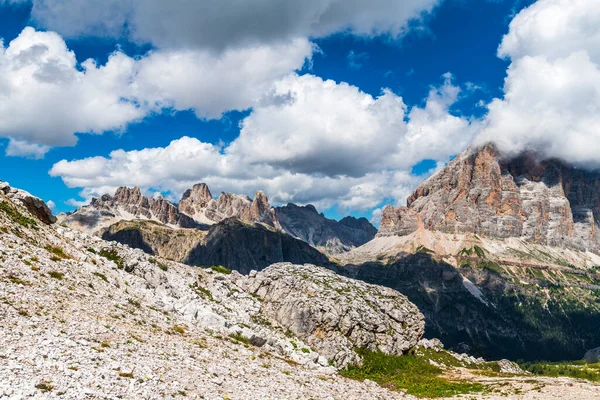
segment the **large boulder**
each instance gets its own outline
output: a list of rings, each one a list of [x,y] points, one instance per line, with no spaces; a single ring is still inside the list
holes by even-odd
[[[247,280],[247,290],[262,300],[261,312],[281,326],[284,330],[289,331],[304,341],[339,367],[349,364],[357,364],[361,361],[354,348],[365,348],[390,354],[403,354],[415,346],[424,333],[424,318],[416,306],[409,301],[406,297],[395,290],[354,280],[340,276],[324,268],[311,265],[295,265],[288,263],[280,263],[272,265]]]
[[[599,347],[587,351],[584,356],[584,360],[589,363],[598,363],[600,360],[600,347]]]

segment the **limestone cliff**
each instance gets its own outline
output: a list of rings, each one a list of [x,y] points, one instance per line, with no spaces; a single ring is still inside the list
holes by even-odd
[[[406,207],[396,208],[389,206],[384,209],[378,236],[407,235],[420,229],[450,233],[470,233],[493,238],[520,238],[530,242],[553,246],[561,246],[600,252],[600,233],[597,228],[600,215],[600,174],[570,167],[557,160],[538,161],[534,155],[526,153],[514,159],[503,159],[493,145],[487,145],[478,149],[468,149],[453,160],[442,170],[420,185],[408,199]]]

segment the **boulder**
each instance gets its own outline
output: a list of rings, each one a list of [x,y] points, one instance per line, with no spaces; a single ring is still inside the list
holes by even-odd
[[[358,364],[362,361],[353,349],[362,348],[391,354],[402,355],[415,346],[424,333],[424,318],[416,306],[409,301],[406,297],[395,290],[339,276],[324,268],[311,265],[295,265],[288,263],[277,263],[257,273],[256,277],[247,280],[247,291],[259,297],[262,301],[261,312],[284,329],[291,332],[339,367],[349,364]]]
[[[595,363],[600,362],[600,347],[599,347],[587,351],[584,356],[584,360],[588,363]]]

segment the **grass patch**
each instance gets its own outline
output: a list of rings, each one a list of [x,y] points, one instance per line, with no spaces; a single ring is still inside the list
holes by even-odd
[[[45,246],[45,249],[54,256],[53,258],[63,259],[67,259],[71,258],[61,247],[57,246],[56,246],[49,245]]]
[[[105,258],[110,261],[112,261],[116,264],[119,269],[123,269],[124,267],[124,263],[123,259],[118,253],[115,249],[105,249],[107,248],[100,250],[99,255]]]
[[[250,344],[250,339],[244,336],[240,333],[238,333],[240,332],[230,333],[229,337],[235,341],[240,342],[246,344]]]
[[[58,280],[62,280],[64,277],[64,273],[63,273],[56,271],[52,271],[48,272],[48,274],[50,277]]]
[[[2,201],[0,204],[0,208],[12,221],[17,223],[27,228],[37,228],[37,221],[31,218],[25,216],[14,207],[6,201]]]
[[[99,272],[93,272],[93,276],[94,275],[98,277],[104,281],[108,283],[109,281],[107,277],[103,274]]]
[[[387,355],[381,352],[373,352],[363,349],[356,350],[363,358],[363,366],[349,366],[340,372],[342,376],[352,379],[360,380],[369,379],[376,382],[382,386],[392,390],[401,390],[411,395],[428,398],[448,397],[475,392],[482,392],[485,388],[482,384],[459,381],[451,381],[440,376],[443,370],[432,365],[426,359],[412,355],[400,356]]]
[[[13,274],[9,274],[7,277],[7,279],[11,282],[15,284],[20,284],[24,286],[30,285],[30,283],[28,281],[24,280]]]
[[[53,390],[54,388],[54,387],[51,383],[45,382],[41,382],[35,385],[36,390],[37,389],[45,393],[45,392],[49,392]]]
[[[220,265],[218,266],[214,266],[214,265],[210,267],[212,270],[218,273],[227,274],[231,274],[232,272],[232,270]]]
[[[185,334],[187,328],[184,326],[182,326],[176,325],[172,327],[172,329],[175,333],[184,334]]]
[[[539,375],[553,377],[569,377],[591,381],[600,382],[600,363],[590,364],[585,363],[585,361],[575,361],[571,362],[525,362],[519,363],[521,368],[535,375]]]

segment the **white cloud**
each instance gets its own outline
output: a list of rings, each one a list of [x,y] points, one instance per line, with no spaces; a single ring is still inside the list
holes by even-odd
[[[55,206],[56,208],[56,203],[55,205],[54,201],[50,200],[46,202],[47,205],[50,210],[54,210]]]
[[[51,32],[40,32],[28,27],[6,47],[0,45],[0,136],[14,139],[7,149],[12,155],[27,154],[43,155],[49,146],[74,145],[77,141],[75,133],[87,133],[100,134],[107,131],[124,129],[129,123],[140,120],[151,112],[161,112],[164,107],[176,110],[194,110],[199,117],[214,118],[229,110],[249,108],[260,99],[274,81],[301,67],[312,54],[313,46],[308,40],[300,39],[284,44],[269,46],[260,45],[236,50],[226,50],[220,56],[201,50],[154,51],[136,60],[118,51],[112,54],[105,65],[99,66],[89,59],[79,66],[73,53],[58,34]]]
[[[123,71],[129,62],[123,55],[115,54],[105,67],[97,67],[90,59],[81,65],[84,70],[78,70],[74,53],[68,50],[60,35],[50,32],[38,32],[28,27],[6,47],[0,45],[0,136],[9,137],[21,142],[44,145],[73,145],[76,141],[75,132],[101,133],[106,130],[120,129],[128,122],[143,117],[143,112],[134,104],[122,100],[128,87]]]
[[[50,150],[49,146],[40,145],[36,144],[32,144],[22,141],[11,139],[8,144],[6,151],[6,156],[17,156],[35,159],[39,159],[43,158],[46,153]]]
[[[443,85],[432,89],[423,108],[413,107],[408,115],[411,120],[405,121],[407,107],[401,98],[387,89],[377,99],[348,84],[325,81],[317,76],[292,74],[277,82],[269,98],[260,103],[242,123],[240,136],[226,148],[201,142],[194,138],[184,137],[165,147],[126,152],[122,150],[113,151],[110,156],[57,162],[49,174],[61,177],[67,186],[83,188],[81,194],[85,198],[111,192],[118,186],[139,186],[146,190],[150,188],[166,193],[176,200],[184,190],[201,181],[206,182],[214,192],[230,191],[252,195],[258,189],[265,190],[274,203],[312,203],[323,209],[336,204],[343,209],[364,210],[376,207],[383,199],[394,198],[400,204],[422,178],[410,174],[411,166],[423,157],[446,162],[461,144],[460,135],[468,135],[473,128],[467,119],[448,115],[448,109],[460,92],[447,75]],[[448,144],[448,149],[433,145],[433,140]]]
[[[499,49],[499,56],[512,59],[505,82],[503,99],[494,99],[489,105],[483,131],[477,142],[495,141],[501,150],[511,155],[524,150],[536,151],[544,157],[556,157],[582,166],[594,168],[600,167],[600,68],[600,2],[585,0],[542,0],[520,12],[511,23],[509,33],[505,36]]]
[[[461,151],[469,144],[476,132],[476,127],[466,118],[449,115],[449,108],[458,98],[460,88],[452,84],[450,75],[446,74],[443,86],[431,88],[424,108],[414,107],[407,113],[407,107],[401,98],[386,88],[377,99],[344,82],[340,83],[310,75],[299,76],[294,74],[276,82],[273,99],[279,100],[256,106],[251,114],[243,121],[240,135],[226,151],[238,155],[247,163],[256,164],[263,163],[287,169],[294,172],[314,174],[363,176],[367,173],[385,169],[406,170],[425,158],[447,161],[448,157]]]
[[[189,48],[199,47],[217,49],[259,43],[285,42],[300,37],[322,37],[339,31],[348,31],[354,34],[369,36],[384,34],[399,36],[405,32],[409,19],[420,18],[422,13],[430,11],[439,0],[274,0],[257,0],[253,1],[225,0],[216,1],[160,0],[33,0],[33,18],[46,27],[67,36],[87,35],[117,37],[125,35],[134,40],[145,43],[151,43],[162,48],[168,47]]]

